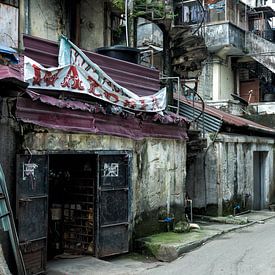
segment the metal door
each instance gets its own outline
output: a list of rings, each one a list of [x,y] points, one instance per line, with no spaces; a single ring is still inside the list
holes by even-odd
[[[101,257],[124,253],[128,252],[129,248],[129,189],[129,160],[130,158],[128,154],[113,155],[107,154],[109,155],[98,155],[98,177],[97,226],[96,256]]]
[[[47,205],[48,203],[48,155],[17,155],[17,212],[18,230],[19,244],[21,248],[27,272],[27,274],[40,274],[46,272],[46,251],[47,237],[48,215]]]
[[[253,210],[260,210],[264,208],[265,186],[265,164],[267,156],[267,152],[263,151],[255,151],[257,152],[253,152],[253,178],[254,182],[253,195]]]

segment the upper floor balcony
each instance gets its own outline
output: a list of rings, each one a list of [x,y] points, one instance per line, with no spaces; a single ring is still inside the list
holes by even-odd
[[[275,16],[275,12],[269,7],[261,7],[253,8],[245,4],[241,1],[222,0],[218,1],[204,0],[205,18],[205,40],[209,51],[221,55],[241,55],[247,52],[246,37],[246,33],[251,32],[269,41],[274,42],[274,30],[272,27],[272,22],[270,19]]]

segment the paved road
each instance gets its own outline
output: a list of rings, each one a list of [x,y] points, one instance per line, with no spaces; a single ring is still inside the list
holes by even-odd
[[[187,254],[173,262],[160,267],[154,268],[141,274],[156,275],[169,274],[182,275],[180,274],[192,275],[249,275],[275,275],[275,219],[271,219],[264,224],[258,224],[230,233],[224,235],[219,238],[208,243],[194,251]]]

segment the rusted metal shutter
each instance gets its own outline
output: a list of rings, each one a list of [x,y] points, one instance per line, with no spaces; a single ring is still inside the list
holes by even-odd
[[[120,154],[118,155],[99,155],[98,158],[98,203],[97,207],[98,211],[97,220],[98,225],[97,228],[97,240],[96,251],[97,257],[102,257],[129,252],[129,164],[130,156],[127,154]]]
[[[46,267],[47,253],[46,254],[47,238],[48,210],[48,156],[44,155],[18,155],[17,160],[17,213],[18,229],[19,245],[20,245],[27,272],[27,274],[40,274],[46,271]]]

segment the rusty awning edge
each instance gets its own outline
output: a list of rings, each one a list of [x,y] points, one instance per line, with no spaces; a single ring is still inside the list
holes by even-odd
[[[70,132],[81,132],[105,135],[109,135],[128,138],[136,140],[141,140],[148,137],[163,138],[169,139],[186,140],[187,136],[186,128],[178,125],[166,125],[160,124],[150,121],[143,121],[135,117],[133,117],[126,119],[119,116],[111,115],[107,115],[100,113],[94,114],[77,110],[66,109],[48,105],[37,101],[33,101],[28,98],[18,98],[16,108],[16,116],[19,121],[36,125],[47,128]]]
[[[25,90],[26,94],[34,101],[39,101],[39,102],[60,108],[65,108],[74,110],[78,110],[88,112],[93,114],[96,113],[102,113],[106,115],[107,111],[103,106],[98,103],[91,104],[87,102],[83,102],[79,100],[64,99],[60,99],[50,96],[28,89]],[[121,108],[119,113],[123,116],[139,117],[142,121],[146,120],[149,122],[153,122],[168,125],[177,125],[185,128],[190,124],[186,117],[167,111],[160,113],[150,114],[146,114],[141,112],[137,113],[128,113],[126,109]],[[112,115],[118,115],[117,110]],[[124,115],[123,112],[127,113]]]
[[[207,124],[211,124],[212,121],[213,127],[216,122],[214,121],[218,119],[223,123],[216,130],[222,131],[220,130],[223,128],[222,125],[227,125],[233,127],[237,129],[247,129],[256,133],[259,132],[257,133],[265,134],[269,136],[275,136],[275,129],[268,127],[247,119],[231,114],[225,112],[215,108],[211,106],[205,105],[204,113],[207,115],[207,120],[208,118]],[[193,108],[193,103],[182,96],[180,99],[180,104],[186,105]],[[196,101],[195,100],[194,105],[195,110],[201,110],[201,103]],[[182,112],[180,112],[184,115],[186,113]]]

